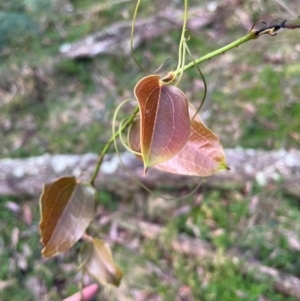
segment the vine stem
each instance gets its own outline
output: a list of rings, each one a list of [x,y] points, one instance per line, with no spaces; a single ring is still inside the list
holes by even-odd
[[[90,182],[91,185],[95,187],[95,181],[98,174],[105,155],[108,151],[114,140],[118,138],[118,137],[122,132],[126,130],[126,128],[130,126],[134,120],[135,117],[139,111],[139,107],[136,107],[134,111],[131,115],[118,131],[113,135],[105,145],[101,152],[100,153],[92,176]]]
[[[227,51],[239,46],[240,45],[244,43],[257,38],[258,36],[254,33],[256,32],[251,31],[251,32],[235,41],[228,44],[220,48],[201,57],[180,68],[173,72],[172,71],[172,76],[176,77],[179,74],[201,63],[221,54],[223,54]]]
[[[252,31],[243,37],[231,43],[212,52],[195,60],[171,73],[173,78],[174,78],[181,73],[193,67],[218,55],[222,54],[231,49],[237,47],[242,44],[249,41],[257,38],[258,36]],[[108,141],[100,153],[92,176],[90,182],[91,185],[95,187],[95,181],[100,169],[100,167],[103,161],[104,157],[113,143],[119,136],[123,132],[131,125],[135,117],[139,111],[139,107],[136,107],[132,114],[122,126]],[[170,79],[170,72],[165,78],[165,80]]]

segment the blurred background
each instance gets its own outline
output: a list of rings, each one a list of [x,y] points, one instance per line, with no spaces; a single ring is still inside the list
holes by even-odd
[[[164,63],[159,73],[163,75],[176,67],[178,46],[184,1],[174,0],[142,1],[137,21],[134,43],[137,60],[148,72],[141,71],[132,58],[129,48],[131,22],[136,1],[122,0],[0,0],[0,158],[27,158],[41,155],[98,153],[111,135],[111,121],[114,110],[124,99],[133,98],[133,88],[140,78],[152,72]],[[119,289],[107,288],[101,290],[97,300],[286,300],[300,300],[300,293],[282,289],[279,282],[265,273],[251,272],[248,267],[256,263],[270,270],[270,274],[280,272],[296,281],[300,274],[300,230],[299,195],[286,193],[279,185],[261,186],[253,180],[240,189],[202,187],[192,196],[179,200],[165,200],[158,195],[169,197],[174,188],[168,187],[153,196],[139,190],[123,198],[105,190],[99,191],[98,221],[92,230],[112,243],[117,264],[124,270],[124,281]],[[205,122],[219,137],[224,148],[236,148],[274,151],[283,149],[289,151],[300,149],[300,29],[282,31],[275,37],[263,36],[200,65],[208,85],[208,94],[201,116]],[[0,300],[60,300],[77,290],[82,275],[76,271],[78,247],[73,249],[63,256],[49,260],[41,259],[38,229],[38,196],[26,195],[17,196],[0,195]],[[299,0],[218,0],[214,1],[190,0],[189,6],[190,49],[195,59],[246,34],[255,22],[265,15],[274,14],[283,18],[293,19],[300,15]],[[185,73],[179,86],[196,107],[203,97],[204,85],[196,69]],[[115,220],[116,213],[122,218],[146,223],[163,231],[154,238],[134,231],[127,225],[119,226]],[[185,252],[173,246],[181,234],[190,244],[200,241],[211,256],[198,257],[200,245],[192,252]],[[121,118],[129,115],[136,104],[133,100],[120,114]],[[186,194],[193,188],[185,187],[176,192],[176,197]]]

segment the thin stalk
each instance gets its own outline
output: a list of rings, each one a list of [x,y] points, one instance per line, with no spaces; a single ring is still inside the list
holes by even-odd
[[[173,76],[175,77],[182,72],[183,72],[195,66],[218,55],[222,54],[231,49],[237,47],[242,44],[249,41],[257,38],[257,34],[256,36],[253,32],[249,33],[243,37],[235,41],[208,54],[197,59],[182,67],[173,72]]]
[[[131,125],[135,117],[139,111],[139,107],[136,107],[133,113],[132,114],[119,130],[113,135],[105,145],[101,152],[100,152],[94,171],[90,181],[90,184],[95,187],[95,181],[98,174],[105,155],[108,151],[110,147],[115,140],[127,127]]]

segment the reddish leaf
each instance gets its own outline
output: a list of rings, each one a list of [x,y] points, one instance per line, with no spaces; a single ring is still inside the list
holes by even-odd
[[[81,238],[89,224],[93,220],[95,211],[95,201],[96,191],[90,184],[78,183],[77,182],[75,177],[63,177],[51,183],[45,184],[43,192],[40,199],[41,217],[40,225],[41,239],[44,245],[44,249],[42,251],[43,257],[50,257],[66,251],[77,241]]]
[[[83,269],[96,279],[99,283],[104,285],[108,284],[112,284],[116,286],[119,286],[122,277],[122,273],[120,269],[115,266],[112,255],[111,250],[108,244],[104,241],[100,239],[96,238],[91,238],[91,241],[87,243],[87,244],[83,250],[82,256],[83,264]]]
[[[190,130],[190,125],[187,99],[181,90],[173,86],[167,85],[160,80],[160,76],[156,75],[152,75],[146,77],[139,81],[134,90],[135,95],[139,104],[141,120],[140,127],[140,131],[141,151],[145,169],[154,165],[168,160],[178,153],[184,146],[189,138]]]
[[[191,131],[189,139],[187,143],[179,153],[167,161],[154,166],[156,168],[160,170],[177,174],[186,175],[200,176],[204,177],[212,175],[214,173],[227,169],[227,166],[225,160],[225,155],[222,147],[216,135],[203,124],[199,116],[196,116],[191,123]],[[136,151],[140,151],[139,138],[139,120],[135,121],[130,130],[129,137],[129,143],[131,148]],[[190,117],[195,114],[196,110],[190,104]]]

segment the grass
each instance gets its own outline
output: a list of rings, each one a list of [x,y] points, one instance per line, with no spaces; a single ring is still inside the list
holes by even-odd
[[[156,240],[151,240],[125,230],[118,230],[123,243],[113,244],[114,256],[124,272],[124,279],[120,289],[106,288],[99,293],[99,300],[121,300],[126,295],[132,301],[143,295],[148,300],[171,300],[182,299],[231,301],[238,300],[297,300],[276,291],[272,282],[243,273],[241,267],[224,256],[227,250],[238,248],[246,258],[259,260],[264,264],[299,277],[299,250],[291,245],[290,232],[299,240],[300,221],[299,214],[299,200],[274,189],[266,189],[255,186],[247,193],[230,189],[210,191],[205,189],[182,201],[166,201],[158,197],[150,197],[140,192],[125,197],[99,189],[100,211],[109,215],[118,212],[126,213],[127,218],[136,217],[159,224],[165,228],[165,235]],[[23,39],[8,40],[1,50],[0,81],[0,158],[36,156],[45,153],[73,153],[98,152],[109,137],[110,121],[114,109],[122,100],[133,96],[132,89],[142,75],[129,57],[100,56],[89,60],[66,60],[59,58],[58,49],[64,43],[74,41],[109,25],[118,20],[129,20],[134,3],[125,2],[103,8],[96,0],[72,1],[74,10],[70,13],[55,11],[54,6],[47,7],[44,24],[30,9],[14,4],[0,8],[29,16],[38,28],[39,34]],[[299,32],[292,31],[273,37],[263,37],[201,65],[208,84],[208,95],[203,114],[204,121],[219,135],[224,146],[270,149],[300,147],[299,58],[297,47]],[[64,256],[49,260],[41,259],[38,229],[39,212],[36,199],[14,198],[0,196],[0,300],[59,300],[77,291],[81,276],[76,270],[78,245]],[[195,58],[246,34],[235,12],[228,12],[225,18],[200,32],[191,34],[190,48]],[[169,57],[172,65],[176,65],[178,32],[174,30],[168,35],[143,44],[136,54],[143,66],[152,71]],[[211,260],[202,261],[174,252],[169,245],[177,234],[183,234],[209,242],[217,250]],[[192,69],[183,78],[180,87],[195,105],[199,104],[204,89],[198,73]],[[266,1],[263,8],[250,8],[247,3],[239,8],[251,17],[281,9],[271,1]],[[106,225],[94,224],[90,231],[108,236],[114,224],[109,221]],[[157,10],[154,4],[142,3],[141,17]],[[188,205],[189,211],[174,217],[172,213]],[[28,206],[34,218],[29,224],[24,213]],[[175,190],[161,186],[164,196]],[[18,206],[16,210],[9,206],[9,200]],[[130,108],[125,107],[124,117],[130,113]],[[291,1],[291,6],[297,7],[297,1]],[[1,289],[2,282],[8,286]]]
[[[120,295],[125,294],[132,299],[134,291],[160,297],[164,300],[171,300],[184,293],[198,300],[256,300],[261,296],[275,300],[297,300],[290,297],[283,296],[274,289],[271,281],[263,278],[259,280],[243,273],[239,265],[224,257],[224,251],[237,246],[248,258],[256,258],[264,264],[299,277],[299,258],[297,250],[293,250],[287,240],[287,236],[283,234],[282,229],[295,232],[300,226],[297,206],[294,199],[278,200],[274,197],[261,202],[254,212],[249,211],[251,196],[246,197],[238,192],[216,192],[208,191],[194,197],[203,199],[201,204],[195,204],[195,199],[182,203],[178,201],[171,206],[172,212],[183,205],[190,204],[192,212],[173,218],[160,219],[167,231],[158,241],[139,238],[132,233],[126,234],[128,243],[136,241],[133,250],[122,244],[114,247],[114,256],[124,272],[124,279],[119,290],[110,288],[104,289],[99,296],[101,300],[119,300]],[[37,294],[45,299],[57,300],[75,291],[79,280],[76,270],[76,254],[79,246],[57,259],[44,260],[40,258],[40,248],[39,237],[36,227],[38,220],[38,212],[36,212],[36,202],[29,203],[34,218],[30,226],[24,222],[24,217],[21,210],[15,213],[7,208],[7,201],[13,201],[22,208],[27,202],[2,197],[0,204],[0,217],[4,222],[1,229],[0,253],[2,264],[0,270],[0,279],[4,281],[14,279],[15,283],[0,291],[0,300],[20,300],[21,296],[28,300],[38,300]],[[212,244],[217,250],[214,257],[210,260],[201,261],[195,258],[187,257],[170,250],[170,243],[177,233],[185,233],[192,237],[198,237]],[[108,192],[102,191],[99,194],[100,201],[106,212],[121,212],[124,205]],[[160,207],[160,216],[166,216],[170,206],[165,206],[155,199],[150,200]],[[13,229],[18,229],[20,234],[16,247],[12,246],[11,238]],[[105,234],[109,228],[94,224],[92,232]],[[23,255],[28,265],[22,271],[18,265],[18,261]],[[153,219],[153,211],[146,209],[142,218],[146,220]],[[29,283],[37,281],[41,291],[32,292]],[[131,206],[127,211],[128,217],[140,213],[135,211],[138,206]],[[253,217],[257,217],[253,224],[248,226]],[[268,215],[265,210],[274,210]],[[139,202],[133,198],[130,203]],[[284,216],[285,223],[280,222]],[[260,196],[264,197],[263,190]]]

